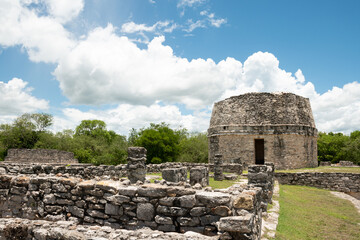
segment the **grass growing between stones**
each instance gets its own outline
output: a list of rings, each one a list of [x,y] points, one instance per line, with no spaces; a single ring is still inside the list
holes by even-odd
[[[280,211],[279,222],[277,227],[276,240],[321,239],[327,240],[336,239],[356,240],[360,239],[360,216],[353,205],[349,201],[335,197],[329,191],[310,187],[300,186],[280,185],[280,195],[279,199],[280,207]]]
[[[360,167],[337,167],[323,166],[319,166],[321,167],[311,168],[294,169],[290,170],[275,170],[275,172],[294,172],[292,173],[301,172],[319,172],[334,173],[338,172],[345,173],[360,173]]]

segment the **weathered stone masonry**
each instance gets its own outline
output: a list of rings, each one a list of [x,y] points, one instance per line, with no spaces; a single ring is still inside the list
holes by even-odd
[[[108,226],[115,228],[135,229],[144,226],[163,231],[185,232],[190,231],[200,232],[206,234],[216,234],[218,229],[215,223],[220,220],[220,229],[236,236],[250,236],[245,239],[258,239],[261,227],[261,189],[251,187],[244,189],[240,187],[235,187],[228,192],[213,192],[197,191],[191,188],[177,187],[170,187],[153,184],[146,184],[139,186],[129,185],[128,180],[122,181],[84,181],[74,178],[0,175],[0,211],[1,217],[17,217],[29,219],[41,219],[53,221],[67,220],[79,223],[94,224]],[[228,229],[235,222],[239,228]]]
[[[269,161],[274,162],[276,169],[291,169],[317,166],[317,133],[310,105],[309,99],[290,93],[250,93],[232,97],[214,104],[208,132],[209,144],[209,161],[213,164],[215,154],[222,154],[224,163],[262,164]]]
[[[336,191],[345,192],[360,192],[360,174],[356,173],[324,173],[304,172],[302,173],[275,173],[276,178],[280,184],[299,185],[309,186],[314,187]]]
[[[37,163],[22,163],[0,162],[0,174],[13,174],[11,175],[25,174],[29,175],[33,174],[37,175],[42,174],[56,175],[57,174],[67,175],[80,178],[88,179],[99,178],[118,179],[122,177],[127,177],[127,173],[128,169],[126,164],[121,164],[116,166],[110,165],[104,165],[96,166],[89,164],[55,164],[43,163],[45,164]],[[214,167],[214,164],[196,163],[177,163],[154,164],[150,164],[146,165],[146,172],[161,172],[167,168],[180,168],[185,167],[188,171],[195,167],[206,167],[209,171],[213,171]],[[241,174],[242,172],[242,165],[238,164],[223,164],[223,171],[226,172]]]
[[[8,152],[6,159],[5,157],[5,162],[9,162],[30,163],[55,163],[59,164],[63,163],[68,164],[78,163],[78,160],[74,158],[74,154],[70,152],[63,151],[52,149],[9,149]]]

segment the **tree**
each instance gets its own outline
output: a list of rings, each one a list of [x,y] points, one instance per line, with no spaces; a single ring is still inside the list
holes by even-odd
[[[331,132],[327,134],[325,133],[320,132],[319,134],[318,141],[318,160],[321,161],[331,161],[332,163],[336,163],[340,161],[341,160],[345,160],[346,154],[344,147],[348,144],[349,136],[346,136],[341,133],[333,133]]]
[[[208,141],[207,134],[205,133],[195,133],[191,135],[191,136],[183,138],[180,142],[180,154],[178,158],[179,162],[186,162],[207,163],[208,161]]]
[[[158,124],[151,123],[149,127],[145,129],[141,129],[138,134],[135,141],[135,145],[145,147],[147,150],[147,163],[153,163],[168,162],[172,162],[176,160],[178,156],[180,151],[179,147],[180,133],[173,130],[169,127],[169,125],[164,123]]]
[[[110,142],[112,141],[112,140],[116,135],[117,134],[113,131],[108,131],[106,128],[106,124],[104,121],[98,120],[82,120],[82,122],[76,128],[75,132],[75,136],[79,136],[83,135],[90,136],[94,138],[103,138]]]

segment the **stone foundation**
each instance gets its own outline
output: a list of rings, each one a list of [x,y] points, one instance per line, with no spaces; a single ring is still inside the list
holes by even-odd
[[[219,192],[213,191],[204,191],[181,187],[171,187],[155,184],[131,185],[127,179],[120,181],[105,181],[85,180],[74,178],[0,175],[0,213],[2,218],[11,218],[18,217],[28,219],[41,219],[49,221],[71,221],[77,224],[88,224],[104,226],[108,226],[114,229],[122,228],[133,230],[144,227],[167,232],[182,232],[193,231],[208,235],[228,234],[232,236],[251,235],[251,239],[256,239],[260,236],[261,220],[261,188],[234,186],[230,189]],[[235,228],[229,232],[225,226],[235,221],[238,226],[246,222],[246,228]],[[223,223],[223,228],[218,228],[218,221]],[[238,216],[234,218],[221,218]]]

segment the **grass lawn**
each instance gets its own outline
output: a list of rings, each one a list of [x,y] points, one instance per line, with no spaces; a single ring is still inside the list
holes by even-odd
[[[279,222],[277,227],[276,240],[299,240],[307,239],[311,240],[316,239],[333,240],[331,239],[352,240],[360,240],[360,215],[355,208],[349,201],[341,199],[331,195],[330,191],[310,187],[300,186],[280,185],[280,195],[279,199],[280,207],[280,211]]]
[[[313,168],[307,168],[288,170],[276,170],[275,168],[275,172],[315,172],[330,172],[330,173],[334,172],[353,173],[360,173],[360,167],[337,167],[323,166],[319,166],[321,167]]]

